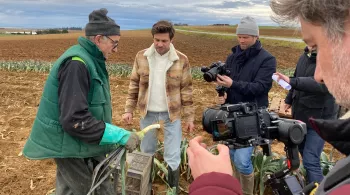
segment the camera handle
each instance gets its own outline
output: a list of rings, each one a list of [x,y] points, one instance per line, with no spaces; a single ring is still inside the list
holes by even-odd
[[[218,85],[216,88],[217,94],[218,92],[219,97],[223,97],[224,96],[226,91],[227,91],[228,88],[224,87],[225,86]]]
[[[287,166],[283,169],[282,170],[272,174],[267,175],[267,179],[265,183],[271,187],[276,195],[295,195],[295,194],[291,192],[295,190],[300,190],[298,194],[300,195],[304,195],[309,194],[314,187],[316,185],[309,185],[303,189],[302,188],[300,184],[296,183],[297,181],[294,176],[287,176],[288,174],[294,170],[298,169],[300,164],[298,153],[298,149],[297,145],[287,141],[287,142],[288,143],[284,142],[285,146],[284,151],[285,149],[287,160]],[[287,178],[292,178],[290,179],[294,180],[294,184],[290,186],[288,185]],[[290,188],[294,188],[294,189],[290,189]]]
[[[287,167],[284,169],[283,169],[280,171],[270,175],[270,179],[277,179],[281,178],[285,176],[292,171],[298,169],[300,165],[300,162],[298,154],[298,149],[297,145],[290,143],[285,143],[285,145],[284,149],[286,153],[287,161]]]
[[[285,144],[285,148],[287,159],[287,163],[288,169],[290,169],[292,171],[298,169],[300,165],[300,161],[298,152],[298,146],[294,144],[288,143],[290,144]]]
[[[316,189],[317,191],[318,185],[316,182],[311,182],[313,183],[310,183],[303,188],[301,195],[308,195]]]

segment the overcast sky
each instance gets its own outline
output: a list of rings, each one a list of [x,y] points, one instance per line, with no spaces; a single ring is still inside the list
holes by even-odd
[[[139,0],[126,0],[124,1],[114,0],[16,0],[0,0],[0,27],[42,28],[67,27],[84,27],[88,20],[88,16],[93,10],[101,8],[107,8],[109,16],[114,19],[120,25],[122,30],[150,28],[157,20],[164,19],[170,20],[174,23],[186,23],[192,25],[204,25],[218,23],[238,24],[240,17],[248,15],[255,17],[259,25],[276,25],[270,18],[271,10],[268,4],[269,0],[229,0],[225,1],[217,0]]]

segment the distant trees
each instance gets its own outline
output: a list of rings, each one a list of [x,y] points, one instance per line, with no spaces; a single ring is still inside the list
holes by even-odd
[[[61,29],[72,30],[82,30],[82,27],[66,27],[64,28]]]
[[[211,24],[214,26],[231,26],[228,24],[223,24],[220,23],[216,24]]]
[[[61,28],[56,28],[41,30],[36,31],[38,35],[43,34],[62,34],[69,33],[69,30],[82,30],[82,27],[63,27]]]
[[[188,26],[188,24],[184,23],[175,23],[174,26]]]
[[[36,29],[38,30],[30,29],[16,29],[16,31],[4,31],[6,32],[1,31],[0,34],[18,35],[34,35],[51,34],[65,34],[70,32],[68,31],[81,31],[84,29],[81,27],[61,27],[63,28],[59,28],[41,29]],[[5,28],[0,28],[0,29],[4,29],[8,30]]]
[[[65,30],[53,29],[48,29],[46,30],[38,30],[37,33],[38,35],[43,34],[61,34],[68,33],[68,30],[64,29]]]

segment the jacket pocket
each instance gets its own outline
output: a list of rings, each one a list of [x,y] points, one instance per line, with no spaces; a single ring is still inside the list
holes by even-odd
[[[302,99],[301,98],[296,106],[295,104],[295,112],[294,112],[297,118],[295,118],[303,121],[307,123],[309,119],[310,118],[321,119],[323,115],[324,109],[324,104],[323,104],[318,101],[305,101]]]
[[[45,131],[44,133],[41,131],[32,131],[32,135],[31,136],[34,142],[35,142],[45,148],[50,149],[54,151],[59,152],[62,150],[62,146],[64,131],[61,126],[59,122],[51,119],[47,117],[43,116],[38,118],[34,121],[34,127],[37,128],[41,129]],[[51,144],[46,144],[49,143]]]
[[[323,109],[325,106],[324,98],[314,95],[316,96],[302,96],[299,100],[298,102],[303,105],[303,106],[308,108]]]
[[[104,106],[107,102],[105,91],[105,88],[103,82],[99,79],[93,79],[94,85],[93,91],[92,98],[89,105],[89,110],[92,114],[97,120],[104,120]]]
[[[140,76],[140,83],[139,84],[143,87],[147,88],[148,87],[149,79],[149,73],[142,73]]]
[[[93,79],[94,85],[94,87],[91,102],[89,102],[93,105],[97,105],[106,103],[106,96],[104,87],[104,83],[100,79],[97,78]]]
[[[170,72],[172,73],[167,73],[167,82],[166,80],[168,87],[169,85],[169,88],[177,87],[180,86],[182,77],[182,74],[178,72]]]

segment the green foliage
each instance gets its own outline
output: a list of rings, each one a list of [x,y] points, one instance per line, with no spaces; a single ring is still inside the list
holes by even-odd
[[[27,60],[25,61],[0,61],[0,70],[4,70],[20,72],[24,71],[25,72],[35,72],[48,73],[52,67],[52,62],[39,61],[31,60]],[[106,67],[109,74],[115,76],[126,77],[130,76],[131,72],[132,72],[132,67],[131,65],[123,64],[113,64],[107,63]],[[192,77],[195,80],[203,80],[203,74],[200,69],[202,68],[200,67],[192,67],[191,71]],[[278,69],[278,71],[286,75],[291,76],[292,76],[294,72],[294,68],[288,68],[284,69]]]
[[[0,69],[4,70],[20,72],[21,71],[30,72],[28,71],[39,72],[49,72],[49,71],[52,67],[52,63],[48,62],[38,61],[30,60],[28,61],[0,61]]]
[[[283,156],[280,156],[274,152],[272,156],[268,156],[264,155],[261,151],[257,151],[253,153],[252,158],[253,165],[254,169],[255,180],[254,187],[254,193],[258,193],[262,195],[264,194],[265,188],[264,182],[266,181],[267,175],[277,172],[281,170],[286,167],[285,159],[287,159]]]
[[[254,170],[255,178],[254,193],[257,194],[263,195],[265,191],[266,186],[263,185],[266,180],[266,176],[269,174],[275,173],[281,170],[286,167],[286,157],[282,155],[275,154],[275,153],[271,156],[265,156],[261,151],[257,151],[252,155],[252,159]],[[332,161],[332,157],[334,150],[334,148],[329,156],[324,152],[322,152],[320,160],[321,168],[324,176],[326,176],[329,172],[334,166],[335,162]],[[307,174],[302,162],[300,162],[300,168],[295,171],[292,174],[296,176],[303,187],[306,182],[305,182]]]
[[[25,72],[39,72],[48,73],[52,67],[53,63],[49,62],[30,60],[26,60],[28,61],[0,61],[0,70],[4,70],[20,72],[24,71]],[[106,67],[109,74],[115,76],[126,77],[130,76],[130,75],[132,71],[132,66],[125,64],[107,64]],[[193,79],[200,80],[204,79],[203,78],[203,74],[200,70],[200,67],[193,67],[191,71],[192,73]]]
[[[175,195],[176,193],[176,188],[170,188],[170,187],[167,181],[168,173],[167,166],[165,162],[163,161],[164,147],[164,143],[159,141],[158,142],[158,149],[156,152],[154,160],[154,171],[153,180],[156,177],[160,178],[166,185],[167,187],[166,195]],[[188,157],[186,152],[189,144],[188,140],[186,138],[182,140],[180,148],[181,160],[179,167],[180,171],[180,178],[184,178],[187,183],[191,183],[193,180],[188,163]],[[188,193],[185,188],[180,185],[179,187],[182,192]]]
[[[295,69],[295,67],[291,67],[289,68],[277,68],[277,72],[279,72],[287,76],[292,77],[294,73]]]
[[[323,175],[327,175],[332,168],[333,168],[335,164],[336,163],[332,161],[332,155],[334,151],[334,147],[331,153],[330,152],[330,156],[329,159],[325,152],[322,152],[321,155],[320,164],[321,162],[321,167],[323,174]]]
[[[3,70],[20,72],[24,71],[25,72],[37,72],[48,73],[51,69],[53,65],[51,62],[39,61],[32,60],[29,60],[25,61],[0,61],[0,70]],[[129,76],[131,74],[132,68],[131,66],[123,64],[107,64],[106,66],[107,70],[111,75],[125,77]]]

